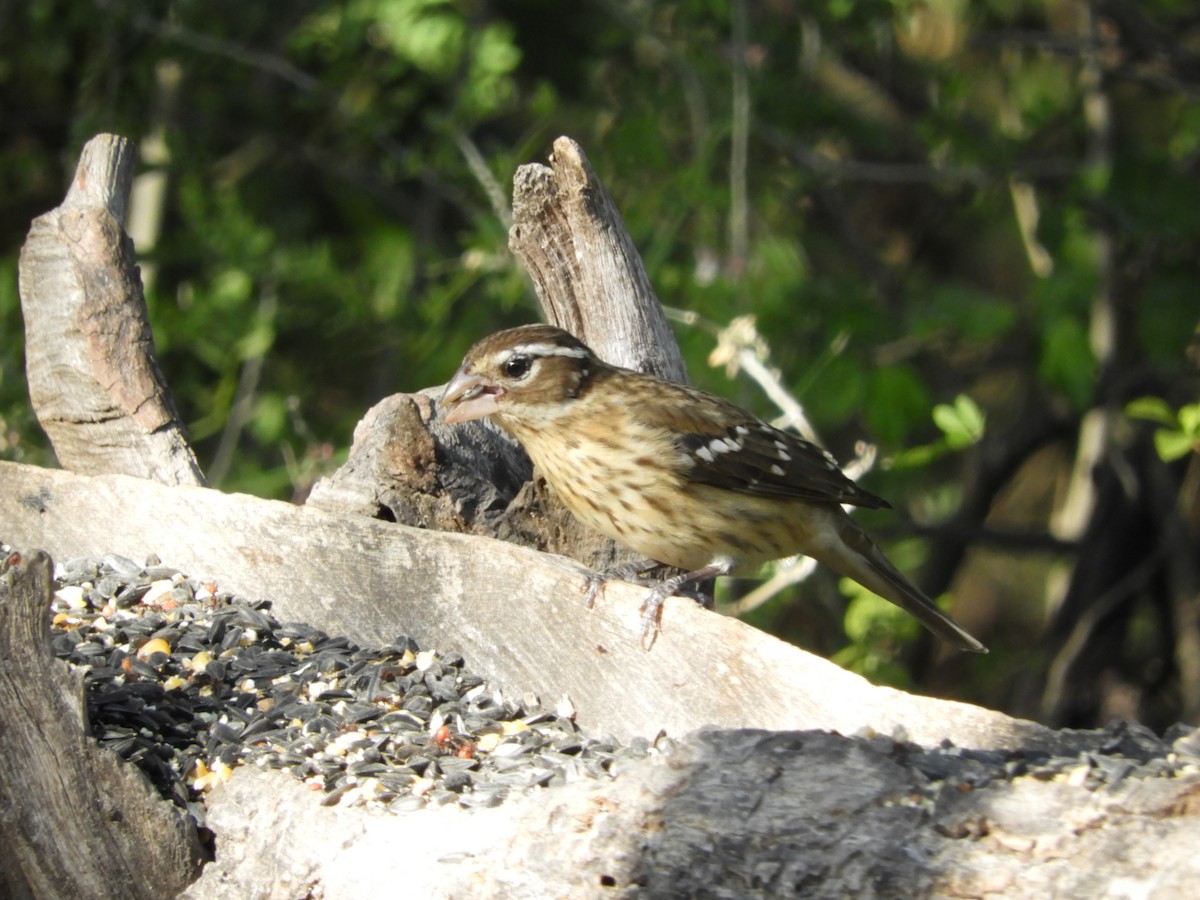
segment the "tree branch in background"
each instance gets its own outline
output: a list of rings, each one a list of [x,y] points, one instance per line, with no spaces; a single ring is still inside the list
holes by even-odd
[[[728,230],[729,242],[726,269],[733,280],[740,282],[748,262],[749,252],[748,148],[751,125],[751,101],[748,80],[748,47],[746,0],[731,0],[732,26],[732,65],[729,179],[730,200]]]

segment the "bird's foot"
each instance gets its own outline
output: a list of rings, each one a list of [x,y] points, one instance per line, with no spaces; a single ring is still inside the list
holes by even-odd
[[[661,565],[655,561],[647,559],[622,564],[609,569],[602,573],[589,573],[586,577],[584,586],[586,607],[590,609],[594,607],[596,599],[603,594],[607,584],[611,581],[618,580],[645,586],[649,586],[654,583],[649,579],[637,577],[642,573],[649,571]]]
[[[680,576],[676,576],[661,583],[648,592],[640,608],[642,628],[640,643],[643,650],[648,651],[652,648],[661,630],[662,610],[666,599],[675,594],[678,585],[674,584]]]
[[[586,601],[587,608],[592,608],[597,597],[602,593],[610,580],[620,580],[651,588],[647,594],[640,608],[642,626],[641,645],[647,651],[651,649],[661,629],[662,610],[666,599],[676,594],[687,585],[728,573],[730,567],[728,563],[718,562],[694,571],[680,574],[659,582],[638,576],[661,565],[651,560],[624,564],[602,573],[591,573],[585,581]],[[712,599],[705,594],[689,592],[688,596],[697,601],[702,607],[712,609]]]

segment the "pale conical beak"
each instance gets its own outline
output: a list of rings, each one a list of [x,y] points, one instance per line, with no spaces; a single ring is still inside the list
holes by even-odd
[[[503,392],[502,388],[485,380],[479,376],[460,369],[448,384],[439,402],[439,410],[442,421],[449,423],[461,422],[486,417],[498,411],[497,399]]]

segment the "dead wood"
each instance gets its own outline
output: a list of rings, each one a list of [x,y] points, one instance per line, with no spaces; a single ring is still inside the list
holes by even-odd
[[[141,772],[89,739],[82,679],[53,657],[50,647],[49,609],[52,586],[52,564],[45,554],[34,552],[0,562],[0,606],[0,834],[5,859],[0,867],[0,897],[156,898],[180,892],[199,871],[200,853],[193,822],[159,796]]]
[[[214,578],[222,589],[273,602],[277,618],[308,622],[361,643],[379,644],[406,633],[424,644],[462,653],[478,672],[506,690],[533,691],[549,701],[567,694],[578,711],[578,722],[591,734],[654,737],[661,729],[678,736],[707,725],[725,728],[822,728],[851,733],[866,726],[888,733],[899,726],[921,744],[949,739],[962,746],[1004,748],[1052,744],[1054,732],[991,711],[872,686],[866,680],[733,619],[704,610],[688,598],[670,598],[666,604],[662,632],[651,653],[640,649],[642,587],[613,582],[592,611],[583,604],[584,569],[574,561],[487,538],[431,531],[195,487],[163,485],[124,476],[89,477],[0,462],[0,515],[9,541],[20,547],[49,547],[62,559],[113,552],[135,558],[154,552],[190,574]]]
[[[546,321],[573,333],[610,363],[686,383],[687,371],[662,308],[656,298],[639,255],[617,209],[578,144],[566,136],[555,140],[549,166],[530,164],[519,167],[514,180],[513,221],[508,244],[531,277]]]
[[[970,760],[921,751],[889,740],[852,738],[825,732],[706,731],[692,736],[669,753],[632,764],[610,783],[579,783],[511,800],[500,808],[468,811],[452,807],[394,815],[321,807],[317,798],[283,774],[243,770],[210,797],[209,816],[229,848],[186,894],[198,900],[232,900],[249,895],[290,900],[319,885],[325,900],[368,896],[380,884],[403,886],[403,893],[432,898],[808,897],[822,898],[1190,896],[1200,870],[1193,837],[1200,796],[1200,773],[1173,779],[1128,780],[1103,790],[1091,790],[1075,777],[975,781]]]
[[[168,387],[157,363],[133,246],[123,229],[135,155],[126,138],[101,134],[85,146],[74,180],[62,205],[34,220],[20,256],[19,281],[26,336],[26,370],[34,410],[62,466],[81,473],[123,473],[170,483],[203,484],[205,480],[191,450]]]

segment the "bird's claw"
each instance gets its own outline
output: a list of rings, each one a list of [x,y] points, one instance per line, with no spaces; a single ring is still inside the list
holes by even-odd
[[[661,620],[663,608],[666,598],[676,593],[669,580],[660,584],[648,592],[640,608],[641,615],[642,629],[640,644],[643,650],[648,651],[652,648],[661,630]]]
[[[629,562],[607,569],[603,573],[591,572],[586,576],[584,585],[585,599],[585,604],[588,609],[593,608],[597,598],[603,594],[608,582],[616,580],[623,581],[643,586],[648,586],[654,583],[649,580],[636,577],[641,573],[659,566],[654,560],[643,560],[634,562]]]
[[[619,580],[650,588],[640,608],[642,631],[640,643],[644,650],[651,650],[661,629],[662,612],[666,599],[694,580],[696,574],[709,575],[707,571],[681,574],[661,582],[637,576],[660,565],[652,560],[645,561],[625,563],[600,573],[590,572],[584,581],[585,603],[587,608],[592,609],[597,598],[604,593],[608,581]],[[701,592],[694,595],[689,592],[688,596],[692,596],[702,607],[712,609],[712,599]]]
[[[588,610],[594,608],[595,602],[598,597],[603,594],[607,585],[608,579],[602,574],[593,572],[587,575],[584,582],[585,600],[585,605]]]

